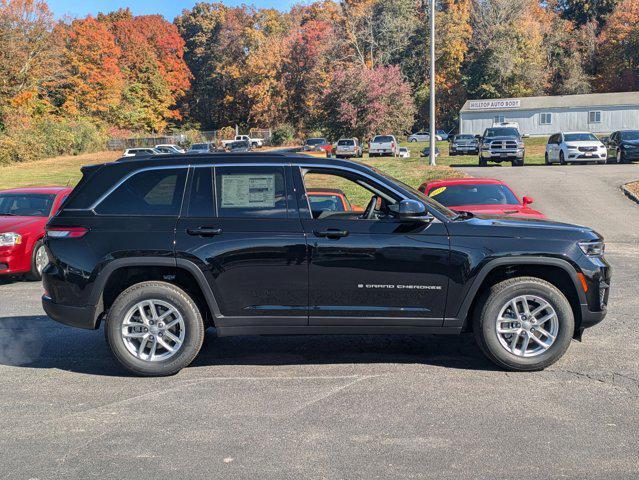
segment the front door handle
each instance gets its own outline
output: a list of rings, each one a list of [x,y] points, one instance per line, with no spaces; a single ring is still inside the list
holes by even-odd
[[[346,230],[331,229],[327,229],[322,231],[314,230],[314,235],[318,237],[322,237],[332,239],[337,239],[342,238],[348,236],[349,232]]]
[[[207,237],[211,237],[216,236],[222,234],[222,228],[217,228],[200,226],[196,228],[188,228],[186,231],[188,235],[194,236]]]

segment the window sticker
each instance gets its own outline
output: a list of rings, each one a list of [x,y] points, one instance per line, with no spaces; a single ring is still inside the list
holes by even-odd
[[[239,174],[235,175],[222,175],[221,208],[275,208],[275,174]]]
[[[433,190],[429,193],[429,197],[434,197],[444,192],[447,188],[448,187],[441,187]]]

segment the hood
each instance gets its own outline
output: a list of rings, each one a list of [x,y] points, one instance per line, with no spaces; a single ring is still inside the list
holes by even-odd
[[[37,224],[42,224],[43,228],[49,218],[43,217],[8,216],[0,216],[0,233],[13,232],[20,233]]]
[[[503,136],[485,137],[484,139],[485,141],[506,140],[510,140],[521,141],[521,138],[513,135],[511,136]]]
[[[604,146],[602,142],[600,141],[589,140],[587,141],[569,141],[565,142],[567,146],[568,145],[578,147],[591,147],[595,146],[598,147],[602,147]]]
[[[468,226],[477,231],[472,233],[482,236],[496,236],[510,238],[523,238],[545,240],[566,240],[581,241],[600,240],[604,238],[592,229],[588,227],[554,221],[531,216],[513,216],[477,214],[472,218],[466,220]]]

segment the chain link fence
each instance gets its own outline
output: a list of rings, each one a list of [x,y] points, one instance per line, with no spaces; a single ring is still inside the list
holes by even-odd
[[[131,148],[151,148],[161,144],[168,144],[187,145],[193,143],[208,142],[216,144],[224,140],[229,140],[232,138],[221,138],[220,134],[221,130],[213,130],[211,131],[187,132],[161,136],[153,136],[143,137],[139,136],[126,138],[112,138],[107,141],[107,149],[115,151]],[[271,129],[265,129],[253,128],[248,131],[251,138],[259,138],[263,139],[265,145],[270,145],[271,139]]]

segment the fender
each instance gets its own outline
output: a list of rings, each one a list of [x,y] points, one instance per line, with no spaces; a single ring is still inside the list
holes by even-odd
[[[198,268],[196,264],[188,260],[171,257],[127,257],[111,261],[98,275],[95,281],[91,294],[90,300],[92,305],[101,305],[103,292],[106,285],[109,279],[114,272],[121,268],[142,266],[149,267],[168,267],[182,269],[191,273],[201,290],[206,300],[208,306],[211,312],[216,318],[221,315],[219,307],[212,290],[202,271]]]
[[[446,318],[444,321],[444,326],[463,326],[466,322],[470,308],[476,296],[477,292],[485,279],[495,268],[506,265],[524,265],[547,266],[559,267],[569,274],[579,297],[580,304],[587,304],[587,300],[577,276],[577,270],[567,261],[562,259],[549,257],[535,257],[522,256],[518,257],[511,257],[499,258],[491,260],[484,265],[477,274],[471,285],[468,289],[455,318]]]

